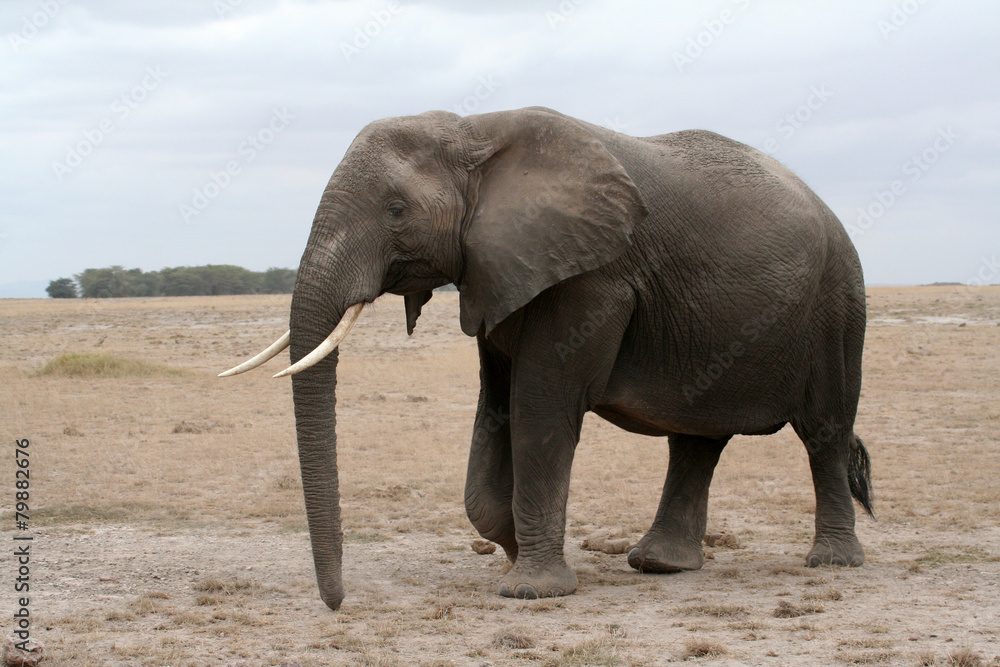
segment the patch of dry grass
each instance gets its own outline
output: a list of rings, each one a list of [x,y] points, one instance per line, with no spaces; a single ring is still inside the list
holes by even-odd
[[[158,595],[153,595],[145,593],[132,600],[129,604],[130,611],[138,616],[144,616],[165,611],[166,607],[162,601],[162,597]]]
[[[943,664],[949,667],[983,667],[987,664],[985,658],[979,653],[968,647],[964,647],[951,651],[945,658]]]
[[[105,620],[109,622],[128,622],[133,621],[137,618],[133,613],[120,610],[111,610],[105,616]]]
[[[719,643],[706,640],[691,640],[686,643],[681,659],[686,660],[706,657],[717,658],[727,655],[727,649]]]
[[[822,613],[824,612],[823,606],[815,603],[796,605],[782,599],[771,615],[776,618],[795,618],[807,615]]]
[[[863,639],[844,639],[839,641],[837,645],[844,647],[854,648],[883,649],[890,648],[895,644],[891,640],[881,639],[865,638]]]
[[[807,591],[802,594],[802,600],[816,600],[837,601],[842,599],[843,597],[842,593],[838,590],[833,588],[826,588],[824,589]]]
[[[879,650],[875,651],[848,651],[837,655],[837,659],[842,662],[849,664],[862,665],[873,665],[896,664],[898,660],[898,653],[890,650]]]
[[[700,605],[693,605],[679,608],[676,613],[682,615],[695,615],[710,616],[718,618],[741,618],[748,615],[749,611],[746,607],[737,605],[702,604]]]
[[[239,578],[224,580],[214,577],[210,577],[196,583],[191,587],[196,591],[206,593],[219,593],[227,595],[232,595],[241,594],[252,595],[260,593],[263,589],[259,582],[247,579]]]
[[[967,547],[955,548],[935,547],[928,550],[927,553],[915,559],[914,564],[918,566],[922,565],[933,566],[958,563],[973,563],[1000,562],[1000,557],[990,553],[980,547],[966,546]]]
[[[740,568],[731,566],[714,569],[714,573],[721,578],[726,579],[742,581],[748,580],[746,575]]]
[[[87,379],[106,378],[124,378],[181,375],[186,372],[181,369],[175,368],[142,360],[101,353],[68,353],[59,356],[49,361],[37,372],[37,376],[52,376]]]
[[[522,627],[504,629],[493,636],[492,647],[518,650],[534,648],[536,645],[536,640],[530,635],[529,631]]]
[[[590,639],[563,650],[556,659],[543,662],[544,667],[617,667],[622,664],[622,659],[617,642],[612,639],[605,638],[603,639]]]

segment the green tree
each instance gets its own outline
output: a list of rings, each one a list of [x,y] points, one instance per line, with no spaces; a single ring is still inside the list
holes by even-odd
[[[259,292],[259,275],[242,267],[231,265],[210,265],[203,267],[196,267],[202,274],[208,290],[207,294],[213,295],[230,294],[250,294]]]
[[[151,296],[158,296],[162,295],[161,286],[162,278],[160,272],[156,271],[148,272],[143,272],[139,269],[133,269],[128,272],[129,276],[129,288],[130,296],[144,297]]]
[[[89,298],[206,295],[273,293],[290,293],[294,287],[296,270],[271,267],[265,272],[254,272],[235,265],[211,265],[192,267],[166,267],[159,271],[144,272],[139,268],[127,269],[117,265],[100,269],[87,269],[75,276],[82,296]],[[59,279],[69,281],[72,286],[71,279]]]
[[[294,270],[283,268],[271,267],[264,272],[261,287],[261,292],[267,294],[287,294],[292,293],[295,283],[297,272]]]
[[[46,290],[50,298],[78,298],[77,288],[75,282],[70,278],[61,278],[50,282]]]
[[[189,267],[176,267],[172,268],[165,268],[160,271],[161,277],[161,291],[163,295],[172,296],[202,295],[208,293],[204,278],[196,269]]]
[[[75,276],[85,298],[109,298],[131,296],[131,285],[134,275],[118,264],[109,268],[97,269],[87,269],[83,272]]]

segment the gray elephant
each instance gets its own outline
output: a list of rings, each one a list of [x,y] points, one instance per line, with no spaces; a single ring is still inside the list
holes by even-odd
[[[709,486],[722,450],[734,434],[770,435],[790,423],[807,448],[816,495],[815,540],[806,563],[858,566],[865,556],[855,533],[854,497],[871,514],[870,457],[853,430],[860,390],[866,308],[861,266],[847,233],[829,208],[783,165],[751,148],[708,131],[686,131],[646,138],[626,136],[540,107],[464,117],[441,111],[377,121],[362,130],[335,171],[321,198],[300,266],[291,306],[289,334],[230,374],[259,365],[290,344],[294,399],[299,455],[314,561],[322,600],[335,610],[342,602],[342,546],[335,430],[336,348],[364,305],[387,292],[404,296],[409,332],[434,288],[454,282],[460,289],[461,329],[479,342],[481,389],[470,454],[465,499],[468,516],[480,535],[501,545],[514,565],[499,583],[500,595],[527,598],[572,594],[578,579],[564,559],[565,519],[571,466],[585,412],[592,411],[629,432],[669,437],[669,465],[658,510],[649,531],[628,554],[629,565],[643,572],[671,572],[701,568]]]

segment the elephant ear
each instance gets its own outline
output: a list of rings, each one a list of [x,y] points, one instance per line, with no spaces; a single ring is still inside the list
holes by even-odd
[[[470,195],[470,211],[463,227],[464,272],[460,285],[461,326],[466,335],[489,334],[496,325],[547,288],[573,276],[593,270],[616,259],[630,247],[632,229],[648,214],[638,191],[622,165],[601,142],[578,121],[546,109],[533,108],[465,117],[460,123],[472,146],[470,169],[479,188]]]

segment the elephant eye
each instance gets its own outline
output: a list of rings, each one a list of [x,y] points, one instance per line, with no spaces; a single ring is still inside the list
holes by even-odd
[[[397,217],[401,216],[404,211],[404,208],[402,204],[398,202],[394,202],[389,205],[387,210],[392,217]]]

